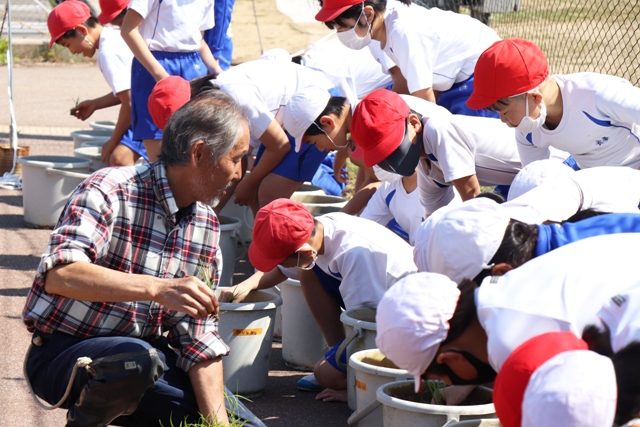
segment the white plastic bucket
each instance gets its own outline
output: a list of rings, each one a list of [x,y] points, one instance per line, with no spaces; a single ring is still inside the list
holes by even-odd
[[[264,390],[267,384],[272,338],[276,308],[282,304],[282,298],[265,291],[258,290],[250,293],[241,304],[220,303],[219,335],[231,349],[231,355],[223,358],[224,376],[225,385],[232,392],[248,398],[259,396]]]
[[[321,187],[320,186],[316,186],[310,183],[304,183],[292,194],[301,196],[304,195],[326,195],[326,194],[325,190]]]
[[[274,341],[281,342],[282,336],[282,305],[276,309],[275,323],[274,328],[273,337]],[[281,291],[280,286],[275,286],[273,287],[266,290],[274,294],[274,295],[281,296]],[[283,303],[284,306],[284,300]]]
[[[498,419],[477,419],[473,420],[469,420],[457,422],[448,425],[448,427],[502,427],[502,425]]]
[[[110,166],[106,163],[102,162],[101,157],[101,147],[81,147],[74,150],[74,156],[77,157],[91,160],[90,170],[95,171],[105,167]]]
[[[355,372],[355,382],[356,410],[348,420],[348,425],[357,425],[360,427],[383,427],[382,409],[380,403],[376,398],[376,392],[379,387],[387,383],[395,381],[411,379],[412,377],[406,370],[400,369],[381,353],[380,349],[372,349],[358,352],[352,355],[349,361],[349,367]]]
[[[25,222],[31,226],[52,228],[57,222],[62,210],[71,194],[80,183],[90,175],[89,166],[92,164],[90,160],[76,157],[64,156],[24,156],[17,159],[22,166],[23,201]]]
[[[223,264],[219,285],[219,286],[224,287],[233,286],[233,277],[236,258],[237,238],[241,225],[239,218],[219,215],[218,217],[220,224],[220,246],[222,254]]]
[[[323,334],[308,306],[299,281],[289,279],[280,284],[283,303],[281,310],[282,314],[282,356],[286,365],[293,369],[306,371],[314,368],[315,364],[323,357],[327,347]]]
[[[391,382],[380,387],[376,392],[377,398],[383,405],[383,426],[409,426],[438,427],[449,426],[455,422],[466,420],[474,420],[484,418],[495,418],[495,408],[491,401],[491,389],[480,387],[473,391],[469,398],[475,399],[487,403],[474,405],[451,406],[420,403],[409,400],[414,398],[414,380]],[[425,383],[422,390],[428,389]],[[431,400],[428,395],[425,400]]]
[[[253,214],[249,206],[240,206],[235,203],[235,196],[232,195],[226,204],[220,212],[220,215],[228,216],[238,218],[241,220],[241,225],[239,233],[239,239],[243,242],[247,243],[252,241],[253,218]]]
[[[299,202],[306,206],[312,214],[324,214],[338,211],[346,204],[348,200],[344,198],[335,196],[325,195],[306,194],[300,193],[294,193],[291,198],[291,200]]]
[[[88,148],[97,147],[101,149],[102,147],[108,140],[96,139],[98,140],[86,141],[81,144],[81,148]]]
[[[345,350],[347,354],[347,362],[355,352],[377,348],[375,341],[377,331],[375,320],[376,310],[369,308],[358,308],[345,311],[341,314],[340,319],[344,326],[346,337],[336,353],[336,360],[340,365],[340,356]],[[349,407],[352,411],[356,409],[355,382],[355,372],[351,369],[347,369],[347,380],[348,402]]]
[[[112,131],[100,130],[96,130],[90,129],[88,130],[80,130],[71,132],[71,136],[73,139],[74,145],[74,149],[81,147],[83,143],[91,141],[100,141],[105,142],[109,140],[112,134]]]
[[[97,130],[108,131],[113,132],[115,129],[116,123],[112,121],[92,121],[94,122],[90,122],[90,126],[93,130]]]

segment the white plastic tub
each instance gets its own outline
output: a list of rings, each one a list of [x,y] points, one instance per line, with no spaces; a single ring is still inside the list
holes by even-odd
[[[276,308],[282,304],[282,299],[268,292],[259,290],[251,292],[243,302],[238,304],[230,303],[220,303],[220,310],[219,333],[221,337],[231,349],[231,355],[223,358],[224,376],[225,385],[232,392],[248,398],[256,397],[262,394],[267,384],[269,363]]]
[[[25,156],[17,159],[22,166],[23,201],[25,221],[29,226],[51,228],[56,224],[63,209],[69,197],[78,185],[91,174],[89,168],[91,160],[76,157],[64,156]]]
[[[112,134],[112,131],[100,130],[96,130],[90,129],[88,130],[80,130],[71,132],[71,136],[73,140],[74,144],[74,148],[80,148],[83,143],[91,141],[102,141],[103,143],[109,140]]]
[[[92,121],[94,122],[90,122],[90,126],[93,130],[97,130],[113,132],[115,129],[116,123],[112,121]]]
[[[502,425],[498,419],[478,419],[474,420],[469,420],[457,422],[448,425],[448,427],[502,427]]]
[[[327,347],[324,337],[308,306],[299,281],[288,279],[280,285],[283,304],[281,308],[282,314],[282,355],[286,365],[293,369],[307,371],[314,368],[315,364],[321,359],[326,351]]]
[[[95,171],[105,167],[110,166],[106,163],[102,162],[101,157],[101,147],[91,146],[93,147],[81,147],[74,150],[74,156],[77,157],[91,160],[90,170]]]
[[[224,287],[228,287],[233,285],[233,277],[235,265],[238,235],[241,225],[239,218],[219,215],[218,217],[220,224],[220,245],[223,261],[221,276],[219,286]]]
[[[232,195],[224,207],[220,212],[220,215],[234,217],[241,220],[241,225],[239,233],[239,240],[249,244],[252,240],[253,219],[254,220],[253,214],[249,206],[240,206],[235,203],[235,196]]]
[[[407,400],[416,396],[414,392],[414,380],[392,382],[382,386],[376,391],[377,399],[383,404],[383,423],[384,427],[407,426],[438,427],[449,426],[455,422],[467,420],[475,420],[485,418],[495,418],[495,409],[491,401],[492,390],[482,386],[473,391],[469,398],[477,400],[480,404],[454,406],[438,405]],[[423,390],[428,390],[427,384],[423,384]],[[430,401],[430,395],[424,399]]]
[[[299,193],[294,193],[291,198],[291,200],[299,202],[306,206],[312,214],[321,214],[339,211],[346,204],[348,200],[344,198],[335,196]]]

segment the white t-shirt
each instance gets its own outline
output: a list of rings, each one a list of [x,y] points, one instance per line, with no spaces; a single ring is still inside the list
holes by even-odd
[[[557,128],[552,131],[543,127],[527,135],[517,131],[518,150],[524,165],[540,159],[549,158],[548,147],[555,147],[571,154],[582,169],[597,166],[629,166],[637,169],[640,165],[640,88],[635,87],[622,78],[594,73],[579,73],[575,74],[552,76],[560,87],[563,105],[563,116]]]
[[[110,87],[114,95],[130,89],[131,85],[131,65],[134,56],[128,46],[121,37],[119,30],[111,27],[104,27],[101,34],[99,44],[99,50],[97,60],[97,64],[106,81]]]
[[[421,160],[418,169],[421,201],[428,215],[439,208],[448,204],[454,198],[452,181],[475,174],[481,186],[509,185],[521,168],[518,153],[512,142],[515,138],[514,130],[503,125],[499,119],[458,115],[452,115],[423,119],[423,147],[430,161]]]
[[[349,93],[345,94],[350,104],[354,104],[356,100],[362,98],[376,89],[387,87],[391,81],[390,75],[383,73],[372,56],[365,50],[353,50],[346,47],[336,38],[316,46],[302,57],[302,65],[321,72],[336,86],[347,88]]]
[[[640,203],[640,171],[626,167],[602,166],[577,171],[569,176],[559,177],[550,182],[546,182],[522,195],[503,204],[504,209],[508,209],[510,217],[530,224],[541,223],[548,220],[557,222],[565,220],[579,211],[591,208],[602,212],[621,213],[638,213],[638,207]]]
[[[412,251],[411,246],[394,233],[383,226],[368,220],[343,213],[333,213],[316,217],[324,225],[324,254],[318,255],[316,263],[327,274],[342,281],[339,288],[346,309],[365,307],[376,308],[385,291],[402,278],[418,271],[412,260]]]
[[[609,328],[612,349],[615,354],[633,342],[640,341],[640,288],[634,288],[610,298],[601,309],[598,315],[602,322]]]
[[[493,29],[468,16],[433,8],[397,6],[391,9],[387,8],[384,19],[387,40],[383,50],[399,67],[407,81],[410,93],[430,87],[438,91],[446,91],[455,83],[467,80],[474,72],[475,65],[480,54],[500,38]]]
[[[192,0],[188,1],[170,0],[131,0],[128,8],[134,10],[145,19],[139,27],[139,32],[151,51],[182,52],[194,52],[200,49],[202,37],[201,32],[210,29],[214,26],[214,0]]]
[[[396,66],[396,65],[386,53],[384,53],[381,47],[379,42],[376,40],[372,40],[368,47],[370,52],[374,59],[380,66],[381,71],[385,74],[390,75],[390,69]]]
[[[261,137],[270,123],[275,119],[281,124],[278,113],[295,93],[307,87],[316,86],[328,90],[335,87],[321,72],[290,62],[257,60],[243,63],[226,71],[216,78],[215,82],[222,90],[232,95],[246,111],[249,117],[251,136],[257,139]]]
[[[386,227],[391,221],[395,221],[409,236],[409,243],[413,246],[417,230],[424,219],[424,210],[420,202],[418,189],[407,193],[401,180],[393,183],[388,182],[384,182],[376,191],[359,217],[374,221]]]
[[[603,305],[613,296],[631,288],[640,286],[637,263],[638,259],[636,248],[640,246],[640,235],[629,233],[592,237],[564,246],[532,260],[500,277],[487,277],[476,292],[477,315],[480,323],[487,334],[487,347],[490,365],[497,371],[515,348],[532,337],[551,331],[570,331],[580,338],[587,325],[600,325],[597,314]]]

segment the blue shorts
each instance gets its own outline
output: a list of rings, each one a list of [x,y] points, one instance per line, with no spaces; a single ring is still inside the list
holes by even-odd
[[[340,367],[336,361],[336,354],[338,349],[343,341],[340,342],[333,346],[326,352],[324,356],[328,363],[336,369],[342,373],[346,374],[346,369]],[[340,356],[340,362],[345,365],[347,364],[347,353],[346,348]]]
[[[499,118],[499,113],[485,109],[479,110],[474,110],[466,106],[466,102],[474,89],[474,76],[472,75],[469,79],[455,84],[448,90],[440,93],[437,102],[437,104],[445,108],[454,114],[470,116],[488,117]]]
[[[134,141],[132,137],[133,135],[132,127],[131,126],[123,136],[119,143],[127,147],[135,153],[143,158],[148,161],[148,156],[144,145],[142,141]]]
[[[132,62],[131,83],[131,93],[133,140],[137,141],[147,139],[159,141],[162,137],[162,132],[154,123],[148,111],[148,99],[156,83],[155,79],[151,75],[135,57]],[[174,52],[152,51],[153,55],[170,76],[180,76],[187,80],[190,80],[207,75],[208,71],[198,52]]]
[[[328,153],[319,151],[315,146],[308,144],[302,144],[300,152],[295,153],[295,141],[293,137],[285,131],[290,143],[290,150],[280,163],[280,164],[273,169],[272,173],[300,182],[311,181],[322,162]],[[258,150],[254,166],[258,164],[261,157],[265,150],[265,146],[261,144]]]
[[[325,292],[330,296],[339,301],[340,307],[345,308],[344,302],[340,293],[339,288],[342,281],[331,276],[322,270],[319,266],[315,265],[312,270],[318,278]]]

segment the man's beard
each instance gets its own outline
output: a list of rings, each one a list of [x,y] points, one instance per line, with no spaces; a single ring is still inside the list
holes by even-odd
[[[224,191],[231,187],[233,185],[233,181],[230,181],[224,188],[220,189],[216,195],[211,198],[207,199],[199,200],[204,204],[208,205],[214,209],[219,203]],[[195,185],[199,188],[206,188],[210,186],[214,185],[215,180],[216,176],[213,173],[209,179],[200,178],[196,181]]]

